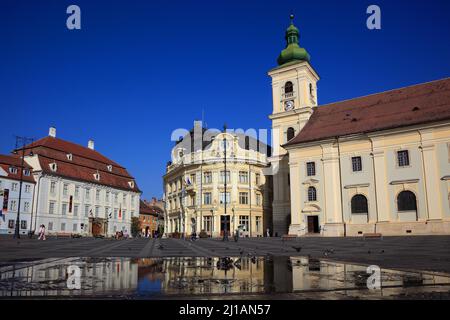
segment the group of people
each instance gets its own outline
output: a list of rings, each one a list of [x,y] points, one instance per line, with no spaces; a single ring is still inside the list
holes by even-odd
[[[129,234],[128,234],[127,230],[123,231],[117,231],[115,234],[114,238],[118,240],[121,239],[127,239],[129,238]]]

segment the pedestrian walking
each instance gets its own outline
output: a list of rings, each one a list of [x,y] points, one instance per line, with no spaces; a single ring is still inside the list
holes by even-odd
[[[41,223],[39,231],[39,235],[38,240],[46,240],[45,231],[45,226],[46,225],[42,224]]]
[[[270,230],[271,229],[267,228],[266,233],[266,237],[270,237]]]

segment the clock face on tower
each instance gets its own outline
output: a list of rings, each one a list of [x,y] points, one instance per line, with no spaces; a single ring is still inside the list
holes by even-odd
[[[292,110],[294,107],[294,101],[292,100],[288,100],[290,101],[286,101],[284,107],[286,112],[287,111]]]

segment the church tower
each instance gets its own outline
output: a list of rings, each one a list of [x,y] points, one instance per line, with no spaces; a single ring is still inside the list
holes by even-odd
[[[287,234],[290,223],[290,185],[288,154],[281,146],[297,135],[307,122],[318,103],[317,98],[317,82],[320,78],[310,64],[310,57],[306,50],[299,46],[299,31],[293,23],[294,16],[290,15],[291,22],[285,33],[286,46],[277,59],[278,66],[267,73],[272,79],[273,112],[269,117],[272,121],[273,152],[270,161],[274,171],[273,182],[273,234],[280,236]]]

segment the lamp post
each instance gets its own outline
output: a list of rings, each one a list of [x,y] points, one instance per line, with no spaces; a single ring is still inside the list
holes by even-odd
[[[22,137],[16,136],[16,147],[14,151],[15,155],[17,152],[19,144],[21,144],[21,160],[20,173],[19,194],[18,205],[16,221],[15,231],[14,238],[20,239],[20,214],[21,202],[22,188],[23,182],[24,160],[25,146],[28,142],[32,143],[34,141],[32,138]],[[34,153],[30,152],[30,156],[34,155],[32,154]]]
[[[224,172],[225,170],[224,177],[224,199],[225,197],[224,206],[224,230],[223,241],[228,241],[228,234],[227,221],[228,223],[227,214],[227,204],[228,200],[227,193],[227,142],[225,134],[224,137],[223,141],[224,145]],[[226,124],[224,124],[224,132],[226,135],[226,131],[227,127]]]

